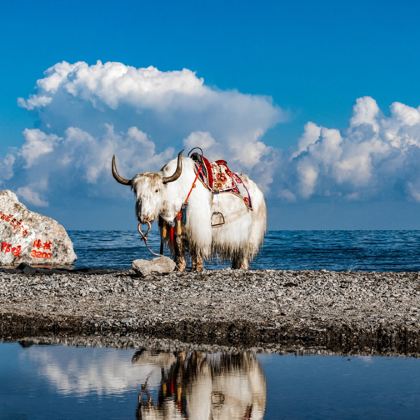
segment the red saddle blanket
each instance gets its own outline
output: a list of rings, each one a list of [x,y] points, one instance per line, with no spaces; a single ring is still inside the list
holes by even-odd
[[[215,194],[227,192],[232,193],[243,199],[245,205],[252,211],[252,204],[249,192],[240,175],[230,170],[225,160],[218,160],[214,162],[210,162],[207,158],[201,156],[199,161],[195,161],[195,169],[196,173],[199,172],[199,178],[206,187]]]

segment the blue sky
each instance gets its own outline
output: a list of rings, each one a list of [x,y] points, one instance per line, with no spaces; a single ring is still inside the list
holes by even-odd
[[[20,1],[2,3],[0,17],[0,159],[29,141],[23,130],[38,128],[45,134],[65,138],[64,129],[70,126],[79,127],[94,137],[107,137],[87,124],[73,108],[55,131],[50,128],[58,107],[29,110],[17,105],[17,97],[26,98],[37,93],[35,85],[46,69],[64,60],[70,63],[85,62],[89,65],[111,61],[138,68],[153,66],[163,72],[188,69],[204,80],[205,86],[219,93],[236,91],[242,95],[253,95],[260,100],[259,111],[266,96],[281,115],[275,120],[268,117],[255,121],[255,127],[262,128],[261,142],[273,151],[280,163],[273,169],[271,182],[267,181],[270,222],[271,228],[420,228],[420,176],[418,147],[412,143],[420,140],[420,129],[405,117],[420,105],[418,83],[420,56],[419,6],[414,2],[355,1],[346,3],[329,1],[259,2],[229,1],[190,2],[94,1]],[[43,212],[58,218],[69,228],[132,228],[132,197],[96,194],[87,188],[57,190],[49,173],[48,184],[42,191]],[[135,125],[153,139],[157,153],[163,153],[173,143],[174,150],[182,146],[183,138],[172,138],[154,128],[157,119]],[[13,176],[3,181],[2,187],[22,188],[47,174],[27,170],[28,163],[17,163],[13,170]],[[321,130],[315,143],[289,163],[308,122],[312,122]],[[322,131],[321,127],[341,130],[344,157],[337,165],[333,154],[326,159],[326,147],[333,142],[334,133]],[[369,153],[371,172],[356,182],[358,172],[366,171],[364,158],[354,163],[367,146],[355,148],[351,145],[361,137],[376,154]],[[128,129],[119,119],[122,113],[107,112],[105,116],[92,115],[100,124],[109,123],[119,132]],[[385,159],[381,146],[372,146],[373,137],[389,138],[389,126],[398,137]],[[369,121],[355,122],[366,110],[374,108],[380,123]],[[367,101],[360,103],[358,112],[353,111],[357,98],[372,97],[377,105]],[[209,127],[196,123],[192,129],[214,134]],[[268,153],[261,158],[264,165],[273,165]],[[316,185],[309,185],[314,167],[316,171]],[[389,108],[396,102],[410,108]],[[411,143],[401,146],[399,140],[409,138]],[[224,133],[219,133],[216,142],[223,143]],[[256,171],[255,166],[247,166],[252,175]],[[69,209],[76,197],[77,209]],[[349,173],[349,162],[355,165]],[[67,109],[68,101],[60,104]],[[220,120],[212,114],[215,123]]]

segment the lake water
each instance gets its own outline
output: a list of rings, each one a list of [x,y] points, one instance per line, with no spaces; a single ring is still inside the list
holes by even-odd
[[[420,271],[420,231],[269,231],[266,236],[264,244],[258,256],[251,264],[252,269],[281,269],[296,270],[321,269],[341,271]],[[86,267],[105,268],[130,268],[132,260],[139,258],[152,258],[150,254],[141,242],[136,231],[127,232],[123,231],[70,231],[70,235],[73,240],[78,259],[75,267],[82,268]],[[159,236],[153,231],[150,237],[150,244],[157,253],[159,249]],[[206,263],[206,268],[221,268],[229,265],[216,261]]]
[[[243,353],[238,354],[190,352],[166,353],[149,350],[127,350],[62,346],[21,345],[17,343],[0,343],[0,419],[156,419],[317,419],[420,419],[420,361],[414,358],[363,356],[304,356]],[[250,267],[257,269],[309,269],[379,271],[420,271],[420,231],[282,231],[268,233],[262,250]],[[96,268],[127,269],[135,258],[152,258],[135,232],[111,231],[70,231],[78,258],[76,268]],[[151,233],[150,244],[156,250],[160,249],[157,233]],[[224,268],[227,264],[211,260],[206,268]]]
[[[237,354],[190,352],[171,353],[114,349],[35,345],[24,347],[16,343],[1,343],[0,348],[0,419],[152,419],[248,419],[252,418],[281,419],[420,419],[420,360],[412,358],[358,356],[306,356],[257,354],[246,352]]]

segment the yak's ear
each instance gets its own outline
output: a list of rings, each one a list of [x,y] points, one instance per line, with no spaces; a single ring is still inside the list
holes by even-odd
[[[183,150],[181,150],[178,154],[177,163],[177,167],[173,175],[172,175],[168,177],[163,177],[163,183],[166,184],[170,182],[176,181],[181,175],[182,171],[182,156]]]
[[[116,160],[115,155],[113,155],[112,160],[112,174],[116,181],[123,185],[129,186],[131,185],[132,187],[132,180],[129,180],[119,175],[116,165]]]

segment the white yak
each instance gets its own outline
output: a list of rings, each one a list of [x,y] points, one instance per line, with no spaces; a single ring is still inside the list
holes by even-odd
[[[232,268],[248,269],[249,263],[257,253],[263,241],[266,228],[266,207],[263,193],[253,181],[244,174],[239,174],[252,200],[252,209],[246,206],[242,198],[228,192],[214,194],[197,178],[195,161],[189,157],[184,157],[181,150],[176,159],[171,160],[158,172],[148,172],[137,174],[131,179],[127,179],[118,174],[114,155],[112,161],[112,174],[117,181],[124,185],[131,186],[136,196],[136,215],[139,223],[148,225],[150,230],[151,223],[159,218],[172,226],[190,191],[186,213],[186,220],[182,235],[178,235],[171,248],[175,255],[178,270],[183,271],[186,267],[184,252],[184,245],[188,247],[192,260],[193,270],[201,271],[203,267],[203,261],[214,256],[232,261]],[[224,223],[216,227],[212,225],[212,217],[216,214],[223,214]]]

